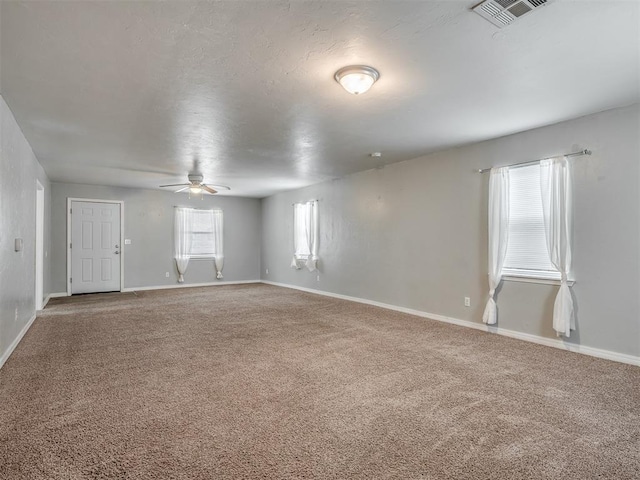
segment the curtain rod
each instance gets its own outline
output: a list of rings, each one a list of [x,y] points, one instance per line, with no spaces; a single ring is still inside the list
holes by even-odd
[[[318,199],[314,199],[310,200],[302,202],[297,202],[291,204],[293,205],[300,204],[304,204],[308,203],[317,202],[320,200]]]
[[[215,207],[209,208],[197,208],[188,206],[184,206],[174,205],[173,208],[178,208],[196,210],[205,211],[209,211],[214,210],[212,211],[219,210],[223,210],[220,208],[213,208]]]
[[[563,156],[568,158],[573,157],[585,155],[591,155],[593,151],[586,149],[580,151],[571,153],[564,155],[557,155],[559,156]],[[507,165],[509,167],[529,165],[537,163],[544,160],[550,159],[555,157],[548,157],[543,159],[523,162]],[[483,173],[487,172],[491,170],[491,168],[481,169],[477,170],[477,173]]]

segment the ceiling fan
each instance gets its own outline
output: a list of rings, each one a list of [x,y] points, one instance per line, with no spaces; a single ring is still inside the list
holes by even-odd
[[[216,194],[220,190],[230,190],[229,187],[221,185],[208,185],[203,183],[204,177],[200,174],[188,174],[188,183],[160,185],[161,188],[168,187],[183,187],[174,192],[177,193],[188,190],[190,194],[194,194],[196,195],[205,193],[210,194]]]

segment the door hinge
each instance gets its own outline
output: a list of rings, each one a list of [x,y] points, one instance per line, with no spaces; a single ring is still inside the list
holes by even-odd
[[[70,243],[69,248],[72,249],[72,243]]]
[[[72,208],[70,208],[70,214],[72,214]]]
[[[70,278],[70,285],[72,282],[72,278]]]

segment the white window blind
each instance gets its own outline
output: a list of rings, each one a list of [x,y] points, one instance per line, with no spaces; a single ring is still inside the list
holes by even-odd
[[[219,249],[216,240],[215,223],[214,216],[222,216],[222,211],[218,210],[199,210],[193,209],[191,215],[191,221],[188,227],[191,238],[189,256],[199,258],[211,258],[222,253],[218,251]]]
[[[540,168],[538,164],[519,167],[509,169],[509,227],[507,251],[502,275],[552,279],[560,279],[560,274],[550,261],[546,241],[542,204],[540,180]]]
[[[295,250],[294,254],[296,259],[307,259],[311,254],[309,236],[311,233],[309,229],[311,222],[313,203],[309,202],[307,203],[298,203],[294,204],[294,246]]]

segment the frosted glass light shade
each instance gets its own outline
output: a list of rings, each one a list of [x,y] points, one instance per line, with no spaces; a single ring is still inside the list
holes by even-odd
[[[351,66],[345,67],[337,71],[335,75],[336,81],[341,84],[344,89],[350,93],[357,95],[367,92],[371,87],[379,78],[379,72],[372,67],[360,65],[361,66]]]

